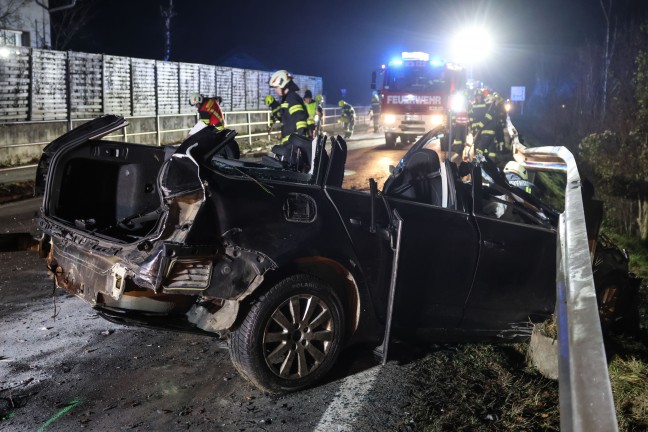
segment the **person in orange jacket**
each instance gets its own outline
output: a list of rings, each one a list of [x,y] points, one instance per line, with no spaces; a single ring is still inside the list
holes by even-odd
[[[205,98],[199,93],[192,93],[190,96],[190,104],[195,106],[198,109],[200,120],[204,122],[206,125],[213,126],[218,130],[224,129],[225,125],[224,116],[219,104],[223,100],[219,97]]]

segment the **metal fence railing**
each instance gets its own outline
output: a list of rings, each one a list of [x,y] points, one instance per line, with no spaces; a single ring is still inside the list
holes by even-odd
[[[198,118],[196,113],[188,114],[171,114],[135,116],[126,116],[125,119],[131,123],[138,123],[136,127],[132,124],[106,137],[108,139],[146,143],[158,145],[171,142],[181,142]],[[253,110],[251,111],[230,111],[224,112],[226,126],[234,129],[238,132],[237,139],[241,144],[245,139],[250,147],[257,140],[268,141],[272,140],[276,141],[280,133],[279,129],[268,132],[267,127],[270,121],[270,110]],[[35,126],[60,129],[59,135],[68,130],[90,120],[90,118],[65,120],[24,121],[3,123],[3,127],[10,127],[23,126],[28,127]],[[0,152],[19,151],[31,154],[31,158],[25,159],[34,159],[39,157],[42,147],[51,141],[42,140],[20,143],[0,144]],[[325,107],[323,128],[331,133],[335,128],[342,108],[336,107]],[[368,107],[356,107],[356,123],[361,124],[368,121]],[[35,134],[16,134],[20,136],[32,136]],[[170,134],[177,134],[170,138]],[[5,165],[0,160],[0,165]]]
[[[565,195],[565,210],[559,220],[559,241],[557,247],[557,295],[558,351],[561,430],[580,432],[613,432],[618,430],[612,391],[607,366],[592,272],[581,191],[581,182],[574,156],[564,147],[548,147],[526,148],[516,143],[515,159],[530,169],[564,172],[567,176]]]

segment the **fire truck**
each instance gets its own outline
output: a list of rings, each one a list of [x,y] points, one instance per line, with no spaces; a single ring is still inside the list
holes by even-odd
[[[447,123],[451,107],[458,99],[462,99],[466,83],[465,70],[461,67],[435,58],[431,60],[428,53],[420,52],[403,52],[401,57],[393,60],[372,73],[371,88],[378,91],[381,104],[381,124],[384,131],[387,148],[394,148],[398,139],[404,145],[412,142],[435,126]],[[465,102],[463,107],[452,107],[454,125],[467,122]]]

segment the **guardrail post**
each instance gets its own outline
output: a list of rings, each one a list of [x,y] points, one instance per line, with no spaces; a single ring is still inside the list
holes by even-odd
[[[156,132],[157,142],[157,146],[161,146],[161,141],[160,122],[160,118],[159,114],[156,114]]]
[[[67,129],[68,131],[72,130],[72,123],[71,90],[70,67],[70,54],[69,50],[66,54],[65,82],[66,90],[67,115]]]
[[[251,115],[249,111],[248,110],[247,114],[248,132],[248,139],[249,145],[251,148],[252,144],[252,125],[250,124],[251,122]]]

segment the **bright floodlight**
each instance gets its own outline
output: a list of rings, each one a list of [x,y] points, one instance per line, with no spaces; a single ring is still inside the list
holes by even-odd
[[[2,46],[1,48],[0,46],[0,58],[5,58],[9,57],[11,52],[10,51],[7,47]]]
[[[493,40],[491,34],[483,28],[479,27],[469,27],[462,30],[456,34],[453,43],[453,53],[458,62],[465,65],[470,65],[479,63],[490,55],[493,49]]]

